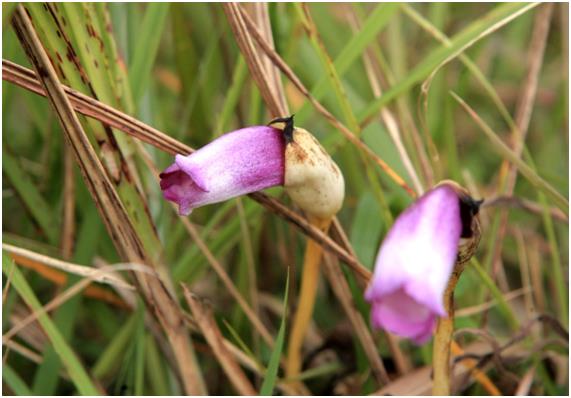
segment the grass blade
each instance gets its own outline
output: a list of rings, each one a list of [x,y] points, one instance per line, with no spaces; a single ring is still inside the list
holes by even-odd
[[[92,369],[92,374],[98,379],[104,378],[116,370],[120,362],[118,358],[122,358],[130,341],[132,341],[137,321],[136,314],[132,314],[127,320],[116,334],[111,342],[107,346],[100,356]]]
[[[7,25],[12,14],[17,4],[18,3],[2,3],[2,29]]]
[[[377,6],[364,23],[359,32],[351,38],[335,59],[334,64],[335,69],[341,78],[352,64],[361,57],[363,52],[366,48],[378,35],[398,10],[398,3],[382,3]],[[313,96],[318,100],[322,99],[327,91],[327,84],[328,80],[327,76],[322,76],[310,91]],[[299,111],[296,114],[296,120],[302,125],[309,115],[310,108],[310,104],[306,101]]]
[[[63,337],[53,322],[45,312],[39,312],[38,321],[46,333],[56,351],[69,374],[72,381],[80,394],[85,395],[99,395],[99,391],[95,386],[80,362]],[[11,275],[11,279],[12,285],[32,311],[40,311],[42,306],[28,283],[19,269],[9,258],[7,254],[3,252],[2,259],[2,270],[5,275]]]
[[[33,394],[29,387],[28,387],[23,379],[7,364],[3,364],[2,369],[2,378],[8,386],[16,395],[23,396],[32,396]],[[7,393],[5,390],[3,393]]]
[[[569,201],[564,197],[548,183],[543,179],[529,166],[516,155],[494,132],[479,116],[468,104],[456,94],[451,91],[451,94],[474,120],[492,143],[493,149],[503,157],[507,159],[515,165],[521,173],[532,185],[541,190],[552,199],[555,204],[567,215],[569,214]]]
[[[514,123],[508,111],[503,102],[497,93],[494,87],[483,72],[478,67],[465,53],[459,55],[459,59],[480,83],[498,109],[504,119],[509,124],[512,129],[514,125]],[[412,7],[408,4],[403,4],[402,6],[403,12],[407,15],[421,27],[435,38],[446,46],[452,46],[450,39],[439,30]]]
[[[228,350],[224,345],[222,335],[215,320],[211,309],[206,305],[196,296],[191,293],[185,285],[183,285],[184,295],[193,315],[207,342],[230,381],[233,386],[240,395],[255,395],[255,391],[253,387],[243,371],[239,366]]]
[[[217,122],[214,132],[215,136],[220,135],[227,131],[228,125],[227,127],[231,115],[237,106],[242,94],[242,89],[246,79],[247,71],[247,67],[243,57],[241,55],[237,62],[232,78],[232,83],[227,93],[222,110]]]
[[[279,331],[276,339],[276,343],[271,355],[260,391],[260,395],[264,396],[268,396],[272,395],[277,379],[278,368],[284,345],[286,322],[286,313],[285,311],[281,322]],[[284,299],[284,305],[287,309],[289,286],[289,273],[288,273],[285,290]]]
[[[19,164],[17,159],[6,150],[5,144],[2,150],[2,167],[9,180],[38,224],[42,229],[51,244],[56,246],[59,242],[59,226],[53,216],[54,214],[38,190],[36,185]]]
[[[519,323],[513,312],[511,308],[508,304],[504,296],[490,276],[487,274],[478,261],[474,257],[470,260],[471,262],[471,266],[467,268],[476,272],[476,273],[479,278],[490,291],[494,297],[497,302],[499,310],[508,322],[512,330],[518,330]]]
[[[164,396],[169,395],[170,393],[164,360],[161,356],[160,352],[154,339],[151,335],[147,334],[145,344],[146,350],[145,354],[146,362],[146,374],[149,380],[148,384],[152,389],[150,394]]]
[[[146,12],[139,29],[140,35],[133,56],[133,60],[129,68],[129,79],[134,101],[139,102],[151,79],[151,72],[158,50],[167,15],[169,10],[169,3],[148,3]]]
[[[477,20],[450,39],[450,45],[440,47],[430,54],[419,64],[402,80],[388,90],[380,97],[373,102],[364,110],[358,116],[359,122],[366,124],[374,114],[395,98],[428,76],[436,68],[444,62],[459,54],[467,49],[484,36],[496,30],[518,16],[536,6],[538,4],[518,3],[511,3],[498,6],[484,17]]]

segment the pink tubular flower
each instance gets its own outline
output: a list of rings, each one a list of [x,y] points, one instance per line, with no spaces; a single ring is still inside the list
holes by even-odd
[[[400,336],[412,339],[416,344],[421,344],[430,339],[435,326],[437,317],[447,315],[443,303],[443,295],[456,261],[460,239],[463,234],[463,226],[461,212],[461,197],[451,184],[444,183],[427,192],[397,218],[381,246],[376,261],[374,275],[365,295],[366,300],[372,304],[371,320],[374,327],[383,329]],[[476,206],[474,214],[477,213],[478,202],[469,202]]]
[[[223,201],[228,199],[274,186],[284,184],[285,167],[284,163],[285,141],[282,131],[268,126],[252,126],[225,134],[188,156],[176,155],[175,162],[160,174],[160,184],[165,199],[177,203],[180,215],[189,215],[193,208],[204,205]]]

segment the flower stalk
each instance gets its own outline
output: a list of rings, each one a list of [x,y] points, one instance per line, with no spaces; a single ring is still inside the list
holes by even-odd
[[[447,315],[438,319],[434,338],[433,349],[433,384],[432,395],[437,396],[446,396],[450,395],[450,356],[453,331],[454,315],[454,291],[464,267],[463,264],[457,264],[454,269],[448,282],[444,295],[444,305]]]
[[[294,377],[300,374],[302,362],[302,353],[303,341],[307,331],[309,323],[312,317],[316,296],[320,272],[320,266],[323,254],[323,247],[312,239],[308,239],[304,259],[301,281],[301,285],[298,300],[298,306],[294,316],[292,328],[289,337],[287,361],[286,362],[286,373],[287,377]],[[309,217],[311,223],[326,233],[331,223],[331,219],[322,219],[315,217]]]
[[[470,197],[467,191],[455,184],[460,200],[460,215],[462,226],[462,233],[455,264],[444,292],[443,302],[447,317],[440,317],[437,322],[433,346],[433,387],[432,392],[434,396],[447,396],[451,394],[450,371],[450,359],[453,342],[454,320],[454,291],[466,264],[473,255],[480,241],[481,233],[478,211],[482,201],[476,201]],[[486,378],[478,377],[488,391],[495,395],[497,388]]]
[[[312,134],[303,129],[294,127],[293,116],[276,119],[269,124],[280,123],[286,143],[284,187],[293,202],[307,214],[310,224],[326,233],[335,215],[341,208],[344,197],[344,179],[338,167]],[[293,379],[300,373],[302,365],[302,353],[303,343],[313,312],[320,272],[320,266],[323,254],[323,249],[321,245],[312,239],[308,239],[305,253],[297,311],[295,312],[288,344],[288,354],[286,362],[286,376]]]
[[[454,319],[454,290],[464,269],[465,261],[459,259],[451,276],[444,294],[444,304],[447,314],[447,318],[440,318],[437,323],[434,339],[433,348],[433,384],[432,395],[437,396],[447,396],[451,394],[450,370],[451,351],[456,355],[461,355],[463,351],[452,338],[454,329],[453,327]],[[472,361],[464,360],[468,366],[472,365],[471,373],[474,377],[490,395],[495,396],[502,394],[485,373],[479,370]]]

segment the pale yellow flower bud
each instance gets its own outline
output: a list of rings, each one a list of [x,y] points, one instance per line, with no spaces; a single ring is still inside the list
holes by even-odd
[[[344,178],[339,168],[314,136],[304,129],[295,127],[290,142],[286,143],[285,158],[285,177],[284,186],[289,196],[300,208],[311,216],[323,219],[328,219],[332,217],[341,209],[344,197]]]

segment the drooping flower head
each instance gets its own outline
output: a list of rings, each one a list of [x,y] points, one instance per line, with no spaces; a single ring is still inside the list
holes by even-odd
[[[178,204],[180,215],[187,215],[195,208],[207,204],[220,202],[235,197],[282,184],[294,202],[303,210],[316,217],[332,217],[341,207],[344,195],[344,180],[338,167],[314,137],[304,129],[294,128],[293,117],[277,119],[269,124],[284,123],[283,129],[272,126],[252,126],[225,134],[188,156],[176,155],[174,163],[161,173],[160,186],[166,199]]]
[[[428,191],[398,217],[381,245],[376,261],[373,278],[365,294],[365,299],[372,304],[371,319],[373,326],[410,339],[419,344],[426,342],[431,336],[438,316],[447,316],[443,303],[443,294],[458,257],[459,246],[461,238],[471,238],[473,220],[481,203],[473,200],[454,183],[446,181]]]

